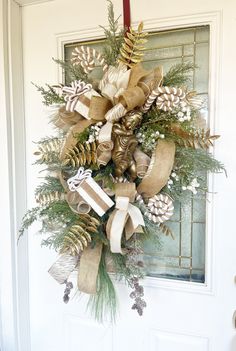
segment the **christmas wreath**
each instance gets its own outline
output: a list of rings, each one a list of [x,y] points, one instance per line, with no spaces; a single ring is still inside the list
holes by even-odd
[[[68,278],[75,269],[78,273],[77,290],[91,295],[89,303],[96,318],[101,320],[106,309],[110,309],[112,320],[116,315],[116,294],[110,272],[122,278],[133,290],[129,296],[135,301],[132,307],[141,315],[146,304],[143,298],[143,288],[139,283],[139,279],[145,276],[145,267],[142,260],[143,245],[146,240],[158,241],[161,234],[171,235],[168,221],[174,213],[174,201],[182,201],[185,196],[195,196],[199,190],[207,192],[205,172],[219,172],[224,168],[208,151],[218,135],[211,135],[200,112],[204,102],[198,97],[196,92],[187,90],[186,84],[193,67],[191,63],[177,64],[164,74],[161,65],[148,72],[141,65],[144,46],[147,40],[147,34],[143,30],[143,23],[139,24],[137,30],[118,31],[118,21],[114,19],[113,6],[109,3],[109,19],[110,29],[105,29],[106,42],[101,53],[90,47],[81,46],[74,48],[71,61],[67,62],[56,60],[65,70],[70,83],[37,88],[41,92],[46,105],[50,105],[56,111],[50,117],[50,121],[56,128],[57,134],[52,137],[46,137],[38,142],[37,157],[36,163],[46,165],[46,174],[44,182],[35,190],[37,206],[26,213],[22,223],[21,234],[38,218],[42,223],[42,232],[46,235],[41,244],[54,248],[59,254],[59,258],[48,271],[60,284],[65,284],[63,301],[67,304],[73,284]],[[91,73],[98,64],[102,69],[102,78],[98,81],[92,78]]]

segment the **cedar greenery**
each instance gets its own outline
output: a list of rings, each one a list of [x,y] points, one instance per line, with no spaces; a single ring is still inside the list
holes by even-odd
[[[100,26],[104,31],[104,32],[106,39],[102,54],[105,59],[105,61],[108,65],[112,65],[115,66],[116,64],[117,59],[119,55],[120,49],[123,42],[124,36],[124,30],[119,30],[119,26],[118,21],[120,17],[120,15],[116,20],[115,17],[114,12],[114,8],[113,4],[111,0],[107,0],[108,4],[108,21],[109,25],[108,29],[102,26]]]
[[[191,62],[185,62],[187,63],[183,63],[177,64],[170,68],[170,69],[166,74],[164,77],[163,81],[163,85],[166,86],[182,86],[186,84],[190,81],[192,72],[193,72],[194,68],[198,67]]]
[[[41,94],[43,99],[42,102],[47,106],[49,106],[53,104],[59,104],[64,103],[64,98],[60,96],[57,93],[54,87],[47,84],[46,85],[47,88],[45,88],[36,84],[32,82],[32,83]]]
[[[65,78],[66,78],[66,83],[71,81],[76,80],[82,80],[85,82],[89,82],[88,76],[84,71],[80,65],[74,65],[70,62],[72,61],[66,61],[58,59],[53,58],[53,61],[59,65],[63,69]]]

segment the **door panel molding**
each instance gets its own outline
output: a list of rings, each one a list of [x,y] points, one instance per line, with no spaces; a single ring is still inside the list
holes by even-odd
[[[209,340],[206,336],[195,335],[187,333],[186,334],[168,331],[159,330],[155,329],[151,329],[148,334],[149,338],[150,348],[149,346],[150,351],[167,351],[171,350],[180,351],[209,351]]]

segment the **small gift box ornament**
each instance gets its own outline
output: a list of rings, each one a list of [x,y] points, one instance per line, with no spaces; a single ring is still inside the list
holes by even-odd
[[[79,167],[77,174],[73,177],[69,178],[67,182],[69,187],[70,191],[77,191],[82,198],[86,201],[99,216],[103,216],[109,208],[110,208],[115,204],[110,198],[94,180],[92,177],[92,171],[88,169],[85,171],[83,167]]]
[[[93,88],[92,90],[92,85],[86,83],[81,80],[77,80],[79,81],[73,81],[70,86],[64,86],[62,90],[63,95],[66,102],[66,110],[71,112],[75,111],[77,112],[85,118],[90,119],[89,113],[90,103],[93,96],[97,96],[100,97],[100,96]]]

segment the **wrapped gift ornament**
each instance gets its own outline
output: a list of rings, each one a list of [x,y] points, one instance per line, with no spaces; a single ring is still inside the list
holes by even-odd
[[[81,80],[77,80],[79,81],[73,81],[70,86],[64,86],[62,90],[63,95],[64,93],[64,98],[66,102],[66,110],[71,112],[75,111],[77,112],[85,118],[90,119],[89,113],[91,98],[92,100],[92,96],[96,96],[100,97],[100,94],[99,94],[93,89],[91,84],[87,84]]]
[[[82,167],[80,167],[76,175],[68,179],[67,183],[69,187],[70,191],[77,191],[79,194],[92,208],[99,216],[103,216],[109,208],[110,208],[115,204],[106,193],[102,189],[93,179],[91,175],[92,171],[88,169],[86,170]]]

